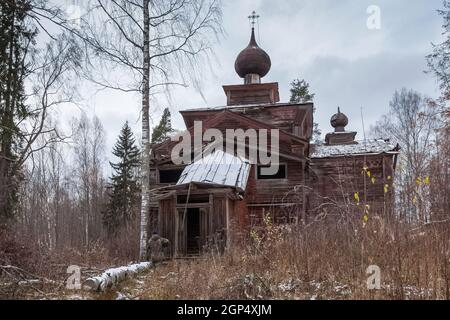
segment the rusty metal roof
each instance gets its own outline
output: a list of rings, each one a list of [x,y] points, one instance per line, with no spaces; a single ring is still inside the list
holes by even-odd
[[[203,158],[194,162],[186,167],[178,180],[177,185],[182,185],[194,182],[195,183],[199,183],[224,186],[233,187],[242,192],[245,191],[251,166],[248,160],[239,158],[235,156],[220,150],[215,150],[214,152],[204,156]]]

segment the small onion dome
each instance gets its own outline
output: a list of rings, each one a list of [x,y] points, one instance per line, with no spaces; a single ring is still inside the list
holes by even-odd
[[[335,128],[335,132],[345,132],[345,128],[348,124],[348,117],[344,114],[340,112],[340,108],[338,106],[338,113],[332,116],[330,122],[333,128],[334,127]]]
[[[268,73],[271,67],[271,60],[268,54],[262,49],[258,45],[255,39],[254,27],[252,28],[251,39],[249,45],[244,50],[240,52],[235,62],[235,69],[237,73],[241,78],[245,78],[247,75],[254,74],[258,75],[262,78]]]

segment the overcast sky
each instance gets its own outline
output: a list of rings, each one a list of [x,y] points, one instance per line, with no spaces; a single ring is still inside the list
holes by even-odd
[[[255,9],[260,16],[257,37],[259,44],[271,57],[272,69],[262,82],[279,82],[281,101],[289,101],[289,83],[296,78],[304,79],[310,83],[311,91],[316,94],[315,103],[316,108],[315,119],[324,134],[332,130],[328,121],[339,105],[350,120],[347,130],[358,130],[358,140],[363,138],[361,115],[362,107],[367,131],[383,113],[387,112],[390,99],[395,90],[404,87],[414,89],[432,97],[438,96],[436,82],[432,75],[423,73],[426,68],[425,56],[431,52],[431,42],[440,42],[442,21],[436,10],[442,7],[442,0],[386,0],[382,1],[348,0],[291,0],[287,1],[259,0],[226,0],[223,19],[226,35],[214,49],[216,54],[212,61],[214,75],[205,69],[203,92],[206,102],[194,88],[178,88],[173,91],[170,104],[162,101],[152,111],[154,123],[159,120],[163,106],[167,105],[172,112],[174,128],[185,129],[177,110],[225,105],[226,99],[221,86],[225,84],[239,84],[243,82],[234,71],[234,62],[237,55],[249,42],[250,30],[247,16]],[[85,110],[89,113],[96,113],[103,123],[107,134],[107,151],[109,152],[125,120],[131,123],[136,133],[140,137],[140,97],[111,91],[103,91],[96,94],[86,90]],[[381,30],[369,30],[366,23],[369,16],[366,11],[370,5],[377,5],[381,10]]]

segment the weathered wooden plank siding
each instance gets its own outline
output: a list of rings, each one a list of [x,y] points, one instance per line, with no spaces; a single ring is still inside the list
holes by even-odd
[[[298,104],[276,105],[272,107],[256,107],[252,106],[246,107],[239,107],[231,109],[234,112],[273,126],[277,128],[296,135],[295,127],[299,127],[298,136],[308,139],[310,138],[312,125],[312,113],[313,105],[308,103],[306,104]],[[194,121],[204,121],[216,115],[219,110],[206,110],[202,111],[196,111],[182,112],[187,127],[189,128],[194,125]],[[236,127],[227,127],[231,129]]]
[[[226,209],[227,207],[226,202],[228,199],[224,197],[216,196],[215,195],[213,202],[212,223],[212,228],[211,233],[219,232],[223,231],[226,227]]]
[[[373,213],[382,214],[386,207],[392,199],[392,185],[394,176],[392,156],[386,155],[372,155],[368,156],[362,156],[316,159],[313,160],[313,169],[317,177],[312,183],[315,192],[321,196],[325,197],[342,204],[348,203],[355,204],[359,201],[354,197],[356,192],[361,204],[365,201],[370,205],[370,209]],[[315,197],[317,199],[310,205],[317,206],[326,200]]]
[[[175,205],[176,201],[175,197],[172,197],[167,199],[159,201],[159,231],[161,236],[170,240],[171,248],[170,252],[172,256],[175,252],[175,221],[177,213]]]
[[[250,173],[246,196],[247,204],[262,204],[285,203],[290,203],[294,200],[291,193],[296,186],[303,185],[304,177],[304,173],[303,164],[300,162],[287,160],[287,161],[280,160],[280,163],[287,165],[287,179],[275,179],[271,180],[257,179],[255,165],[253,165]]]

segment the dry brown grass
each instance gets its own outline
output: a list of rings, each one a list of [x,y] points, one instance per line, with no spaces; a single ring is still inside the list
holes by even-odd
[[[33,299],[62,297],[74,293],[64,291],[66,281],[69,276],[66,269],[71,265],[78,265],[81,269],[83,281],[90,276],[100,274],[103,270],[113,266],[128,265],[136,251],[128,238],[119,237],[108,245],[101,241],[91,243],[89,247],[75,248],[63,248],[51,251],[44,247],[32,242],[26,236],[18,237],[14,230],[5,226],[0,226],[0,299]],[[23,283],[30,280],[30,284]]]
[[[449,249],[448,224],[432,224],[418,228],[400,223],[385,224],[383,220],[375,217],[365,223],[354,221],[330,223],[319,223],[306,227],[275,226],[266,220],[264,227],[252,231],[247,245],[236,246],[222,255],[211,254],[200,259],[190,260],[178,260],[157,267],[136,283],[119,287],[129,296],[144,299],[407,299],[449,299]],[[378,265],[381,270],[382,290],[368,290],[366,270],[369,265]]]
[[[198,259],[168,261],[134,279],[128,280],[107,293],[96,295],[64,290],[64,285],[46,285],[28,289],[22,292],[10,292],[8,298],[64,298],[115,299],[119,296],[135,299],[449,299],[450,273],[450,263],[449,222],[442,222],[419,226],[398,222],[387,223],[381,218],[375,216],[365,223],[358,218],[316,222],[307,226],[276,226],[268,219],[259,227],[246,232],[247,238],[238,240],[222,256],[212,252]],[[103,267],[111,266],[111,260],[106,249],[99,246],[85,251],[69,250],[40,263],[51,271],[42,271],[38,274],[53,279],[63,280],[67,263]],[[378,265],[381,270],[381,290],[368,290],[366,285],[367,277],[366,270],[369,265]],[[116,266],[123,262],[117,260]],[[84,268],[83,277],[87,276]]]

